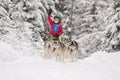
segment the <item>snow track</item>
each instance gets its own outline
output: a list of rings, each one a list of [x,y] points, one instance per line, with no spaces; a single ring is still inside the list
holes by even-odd
[[[120,52],[114,53],[109,53],[109,54],[105,52],[98,52],[94,54],[87,58],[82,60],[78,60],[78,62],[68,63],[56,62],[58,61],[52,60],[48,60],[44,59],[41,57],[40,56],[36,57],[31,56],[27,57],[25,56],[21,56],[13,61],[11,62],[4,62],[0,63],[0,80],[120,80],[120,75],[119,77],[120,71]],[[9,50],[14,51],[13,49],[10,49],[10,45],[9,47],[1,47],[1,48],[5,48]],[[4,44],[4,46],[7,46],[9,44]],[[1,50],[0,53],[1,55]],[[1,49],[3,50],[5,49]],[[6,52],[7,54],[7,51]]]

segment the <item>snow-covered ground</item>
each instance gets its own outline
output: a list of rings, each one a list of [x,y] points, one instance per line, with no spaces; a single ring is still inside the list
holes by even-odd
[[[58,62],[54,60],[48,60],[41,58],[43,57],[37,56],[39,57],[27,56],[22,56],[9,45],[5,43],[1,42],[0,43],[0,80],[120,80],[120,52],[113,53],[99,52],[96,53],[87,58],[82,60],[78,60],[77,62],[69,63],[70,62],[66,63]]]

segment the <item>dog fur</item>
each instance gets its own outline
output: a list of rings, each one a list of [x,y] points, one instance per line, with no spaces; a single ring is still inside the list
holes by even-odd
[[[78,49],[78,43],[75,41],[70,41],[72,42],[68,45],[69,44],[64,44],[63,42],[48,40],[50,41],[46,41],[44,45],[45,54],[45,58],[46,57],[49,59],[53,58],[54,57],[55,57],[57,61],[62,61],[63,62],[68,59],[72,62],[77,61]]]

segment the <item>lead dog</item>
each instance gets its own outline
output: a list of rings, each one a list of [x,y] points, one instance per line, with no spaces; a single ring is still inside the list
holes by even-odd
[[[60,42],[59,41],[49,40],[47,41],[45,41],[44,46],[44,51],[45,55],[44,53],[45,57],[45,58],[52,59],[50,58],[56,57],[56,56],[60,51],[59,52],[60,44],[59,46]]]
[[[78,43],[75,41],[70,41],[72,42],[68,45],[64,44],[65,43],[60,42],[59,46],[58,50],[59,48],[58,52],[59,51],[57,54],[57,58],[56,56],[57,60],[59,60],[63,62],[67,59],[68,59],[72,62],[77,61],[78,51]]]
[[[78,48],[78,43],[75,41],[71,41],[70,46],[69,44],[68,49],[70,54],[71,62],[77,61],[78,51],[79,51]]]

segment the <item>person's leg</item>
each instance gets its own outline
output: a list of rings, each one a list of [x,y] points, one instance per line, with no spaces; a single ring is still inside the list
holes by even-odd
[[[61,36],[59,36],[58,39],[61,43],[62,40],[61,39]]]
[[[50,38],[52,41],[54,37],[51,35],[50,34]]]
[[[51,36],[51,40],[58,40],[59,42],[63,41],[61,39],[61,36],[52,36],[51,34],[50,38]]]

